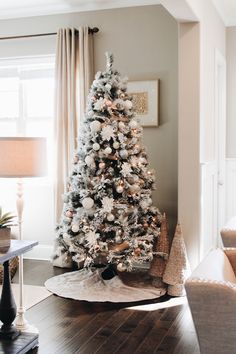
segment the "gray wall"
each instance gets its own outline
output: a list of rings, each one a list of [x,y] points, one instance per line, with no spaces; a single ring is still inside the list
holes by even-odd
[[[177,120],[178,36],[177,23],[161,5],[149,6],[78,13],[0,21],[0,30],[1,36],[27,34],[56,31],[60,27],[72,26],[76,27],[86,24],[91,27],[96,26],[101,30],[95,36],[95,71],[104,69],[105,65],[104,51],[112,51],[115,58],[115,66],[124,76],[128,76],[130,80],[160,79],[160,126],[156,128],[144,128],[144,143],[148,149],[150,166],[156,170],[157,182],[157,189],[153,194],[154,204],[167,213],[172,234],[176,221],[177,213]],[[44,37],[46,38],[12,40],[0,42],[0,57],[19,56],[54,53],[55,49],[55,37]]]
[[[227,27],[226,30],[226,47],[227,69],[227,123],[226,156],[229,158],[236,158],[236,140],[235,136],[236,128],[236,102],[235,98],[236,86],[236,27]]]

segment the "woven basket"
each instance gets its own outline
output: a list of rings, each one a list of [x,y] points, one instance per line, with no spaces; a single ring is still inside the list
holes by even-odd
[[[9,262],[9,269],[11,281],[14,276],[17,270],[19,262],[19,258],[17,257],[12,258]],[[0,284],[2,284],[3,280],[3,265],[0,265]]]

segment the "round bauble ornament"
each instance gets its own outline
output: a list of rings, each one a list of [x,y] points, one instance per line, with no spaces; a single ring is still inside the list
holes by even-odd
[[[118,149],[120,145],[119,142],[115,141],[113,144],[113,148],[116,149]]]
[[[126,159],[128,156],[128,151],[124,149],[120,150],[119,154],[122,159]]]
[[[88,197],[86,198],[84,198],[82,202],[82,204],[85,209],[90,209],[92,208],[94,204],[94,200],[92,198]]]
[[[94,143],[92,147],[93,147],[93,150],[98,151],[100,149],[100,145],[98,143]]]
[[[70,218],[74,217],[73,216],[73,213],[72,212],[68,210],[65,215]]]
[[[109,221],[113,221],[114,219],[114,215],[111,213],[110,212],[107,216],[107,220]]]
[[[73,231],[71,232],[77,233],[79,230],[79,225],[77,224],[73,224],[71,230]]]
[[[112,86],[111,85],[107,83],[105,86],[105,87],[109,92],[111,90]]]
[[[117,194],[118,193],[123,193],[124,189],[123,186],[119,185],[116,187]]]
[[[138,124],[137,121],[133,119],[134,120],[131,120],[129,124],[130,128],[134,129],[137,128]]]
[[[65,217],[64,216],[63,221],[65,224],[70,224],[71,222],[71,218],[67,217]]]
[[[112,153],[112,149],[110,147],[106,147],[104,151],[105,154],[108,155]]]
[[[90,124],[90,128],[92,132],[97,132],[101,130],[101,124],[100,122],[95,120],[96,121],[91,122]]]
[[[133,105],[131,101],[130,100],[126,100],[124,103],[126,109],[131,109]]]
[[[118,263],[117,266],[117,270],[121,272],[127,271],[126,270],[126,266],[122,263]]]
[[[106,165],[105,162],[100,162],[99,164],[99,168],[102,169],[104,169]]]
[[[86,156],[85,158],[85,162],[87,166],[91,166],[94,162],[94,160],[92,156]]]
[[[105,103],[107,107],[111,107],[112,105],[112,101],[108,100],[106,100]]]
[[[120,130],[123,130],[125,126],[126,125],[122,122],[119,122],[118,125]]]

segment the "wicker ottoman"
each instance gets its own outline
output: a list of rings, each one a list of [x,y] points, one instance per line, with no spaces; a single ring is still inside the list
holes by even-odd
[[[236,247],[236,216],[235,216],[229,220],[226,224],[221,231],[221,235],[224,248],[225,247]]]

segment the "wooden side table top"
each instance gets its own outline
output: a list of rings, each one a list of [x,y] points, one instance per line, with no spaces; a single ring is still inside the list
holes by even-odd
[[[9,249],[6,253],[0,253],[0,264],[3,264],[4,262],[29,251],[30,250],[35,246],[38,245],[38,241],[24,240],[11,240],[11,245]]]

